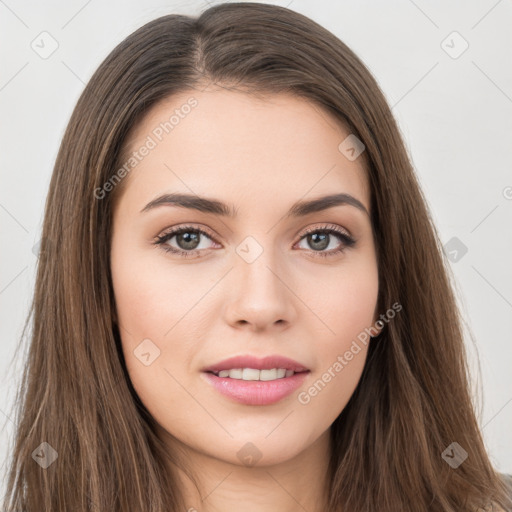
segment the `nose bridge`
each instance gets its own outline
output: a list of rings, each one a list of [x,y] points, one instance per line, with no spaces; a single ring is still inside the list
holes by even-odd
[[[247,293],[252,293],[262,294],[266,300],[283,294],[283,283],[275,276],[278,272],[276,269],[280,267],[277,257],[277,251],[271,245],[271,237],[266,237],[264,241],[260,236],[261,242],[252,236],[248,236],[236,247],[237,258],[236,265],[240,278]]]
[[[282,282],[276,276],[276,259],[274,254],[271,254],[272,250],[265,250],[255,261],[248,263],[244,260],[238,261],[237,266],[239,269],[239,275],[242,282],[247,293],[256,293],[265,295],[276,296],[282,293]]]
[[[293,317],[293,295],[285,284],[286,276],[282,275],[282,269],[275,248],[263,245],[272,237],[267,237],[265,242],[260,242],[251,236],[247,236],[236,248],[234,278],[238,281],[230,293],[229,319],[233,322],[243,321],[260,326],[268,325],[281,321],[291,321]]]

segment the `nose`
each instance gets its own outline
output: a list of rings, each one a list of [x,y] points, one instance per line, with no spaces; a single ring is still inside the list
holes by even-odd
[[[283,330],[293,323],[297,316],[296,305],[297,299],[292,290],[292,285],[287,278],[288,274],[277,265],[269,250],[263,252],[255,261],[249,263],[238,257],[229,283],[228,299],[225,310],[225,318],[228,324],[237,329],[242,327],[256,332],[268,329],[276,329]]]

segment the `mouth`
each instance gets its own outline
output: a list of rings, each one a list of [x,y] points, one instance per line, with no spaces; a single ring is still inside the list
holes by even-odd
[[[310,370],[296,371],[284,368],[261,369],[249,368],[232,368],[234,369],[207,372],[219,377],[247,381],[272,381],[291,377],[298,373],[303,373]]]
[[[278,402],[293,393],[298,387],[302,385],[310,370],[298,362],[279,356],[271,356],[261,359],[250,356],[237,356],[203,369],[202,374],[208,383],[223,395],[233,401],[247,405],[269,405]]]

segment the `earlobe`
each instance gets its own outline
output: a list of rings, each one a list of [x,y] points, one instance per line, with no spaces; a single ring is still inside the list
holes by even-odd
[[[379,318],[380,317],[374,317],[374,320],[371,328],[369,329],[372,333],[370,336],[371,340],[372,339],[380,338],[379,337],[383,330],[385,325]]]

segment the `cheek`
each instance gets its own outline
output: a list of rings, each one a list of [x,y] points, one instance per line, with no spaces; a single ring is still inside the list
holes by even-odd
[[[126,340],[139,343],[141,336],[161,340],[171,338],[174,328],[208,289],[208,282],[203,282],[197,273],[195,277],[182,268],[173,268],[164,257],[156,258],[155,254],[158,248],[139,251],[132,249],[124,253],[114,240],[111,258],[113,286],[119,323]]]
[[[359,301],[343,301],[339,304],[338,315],[327,318],[336,334],[325,336],[319,340],[316,346],[316,351],[318,364],[306,385],[302,387],[297,395],[297,401],[311,418],[317,418],[319,429],[327,429],[346,406],[358,384],[364,368],[370,340],[370,335],[365,330],[371,328],[375,303],[373,295],[368,294],[366,304]]]
[[[302,296],[305,303],[319,318],[319,325],[323,327],[322,332],[324,332],[322,347],[328,352],[343,349],[344,345],[360,332],[374,323],[378,296],[378,272],[376,262],[372,251],[348,260],[345,265],[331,269],[329,273],[322,269],[317,270],[303,285]]]
[[[154,263],[144,262],[144,255],[137,259],[133,253],[130,257],[117,258],[118,252],[112,251],[112,276],[123,355],[130,380],[138,396],[150,413],[158,422],[169,423],[168,415],[174,408],[185,409],[184,405],[189,398],[182,386],[192,352],[187,339],[180,336],[180,330],[186,322],[187,317],[183,318],[189,301],[180,290],[180,279],[170,281]],[[178,339],[183,342],[171,344],[172,339]]]
[[[310,293],[311,309],[316,312],[323,323],[322,335],[318,337],[315,346],[318,364],[310,382],[301,391],[297,398],[299,403],[317,414],[323,414],[327,425],[336,418],[348,402],[360,379],[364,366],[371,334],[376,334],[369,329],[374,326],[378,292],[378,272],[374,259],[370,257],[366,260],[361,260],[360,264],[340,269],[328,279],[323,278],[320,282],[323,292]]]
[[[209,323],[203,316],[209,314],[202,306],[205,301],[198,303],[212,286],[211,272],[204,279],[198,271],[194,273],[193,266],[171,267],[165,257],[156,258],[153,250],[137,251],[132,247],[125,251],[123,245],[113,239],[111,258],[112,277],[119,328],[126,367],[132,383],[141,400],[154,416],[158,418],[158,411],[165,411],[174,405],[183,404],[191,399],[181,385],[186,383],[187,391],[194,392],[193,383],[186,382],[189,376],[193,358],[201,345],[196,341],[204,339],[204,333],[199,332],[203,323]]]

